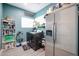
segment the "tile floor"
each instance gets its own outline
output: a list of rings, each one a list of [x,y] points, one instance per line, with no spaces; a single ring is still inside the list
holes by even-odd
[[[17,47],[12,49],[6,50],[4,50],[1,55],[2,56],[45,56],[45,50],[41,49],[39,49],[36,51],[35,51],[32,49],[27,49],[29,50],[24,51],[22,47]]]

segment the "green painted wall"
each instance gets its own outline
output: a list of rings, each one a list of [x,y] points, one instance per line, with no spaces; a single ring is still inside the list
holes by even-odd
[[[3,4],[3,18],[7,16],[13,17],[12,18],[14,21],[15,19],[16,30],[16,34],[18,31],[22,31],[24,35],[23,38],[24,36],[24,42],[26,39],[26,32],[31,32],[32,30],[32,28],[22,28],[21,25],[21,17],[27,17],[24,13],[25,11],[21,9],[7,4]],[[32,15],[28,16],[33,19],[34,18],[30,17]],[[27,15],[28,15],[28,14],[27,13]]]

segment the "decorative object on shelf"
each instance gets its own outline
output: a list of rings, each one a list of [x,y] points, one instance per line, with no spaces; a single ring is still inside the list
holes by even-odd
[[[53,12],[53,11],[58,9],[62,7],[64,7],[72,3],[57,3],[57,4],[52,6],[47,10],[47,14],[49,14]]]
[[[49,6],[51,7],[47,10],[47,14],[52,13],[52,11],[56,10],[57,9],[62,7],[61,3],[57,3],[56,5]]]
[[[12,21],[12,17],[8,16],[7,17],[6,15],[5,20]]]
[[[13,20],[9,20],[12,19],[10,17],[6,17],[6,18],[2,20],[3,28],[2,26],[3,30],[3,35],[10,34],[14,33],[15,31],[15,22]],[[8,18],[9,18],[9,19],[8,20]]]

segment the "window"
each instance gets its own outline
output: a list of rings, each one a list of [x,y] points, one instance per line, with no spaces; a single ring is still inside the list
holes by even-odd
[[[38,27],[43,28],[44,28],[46,23],[46,20],[44,19],[44,15],[41,16],[36,18],[35,20],[37,24],[36,23],[36,27],[40,28]]]
[[[46,23],[46,20],[44,19],[44,15],[41,16],[36,18],[35,21],[39,22],[41,24]]]
[[[30,18],[22,17],[21,22],[21,27],[24,28],[33,28],[33,22],[34,20]]]

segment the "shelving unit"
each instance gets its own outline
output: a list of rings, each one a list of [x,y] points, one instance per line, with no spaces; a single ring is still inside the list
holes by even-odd
[[[15,21],[12,20],[8,17],[6,17],[6,18],[2,20],[2,48],[4,49],[8,49],[16,47],[15,46],[15,41],[16,43],[15,36]]]

